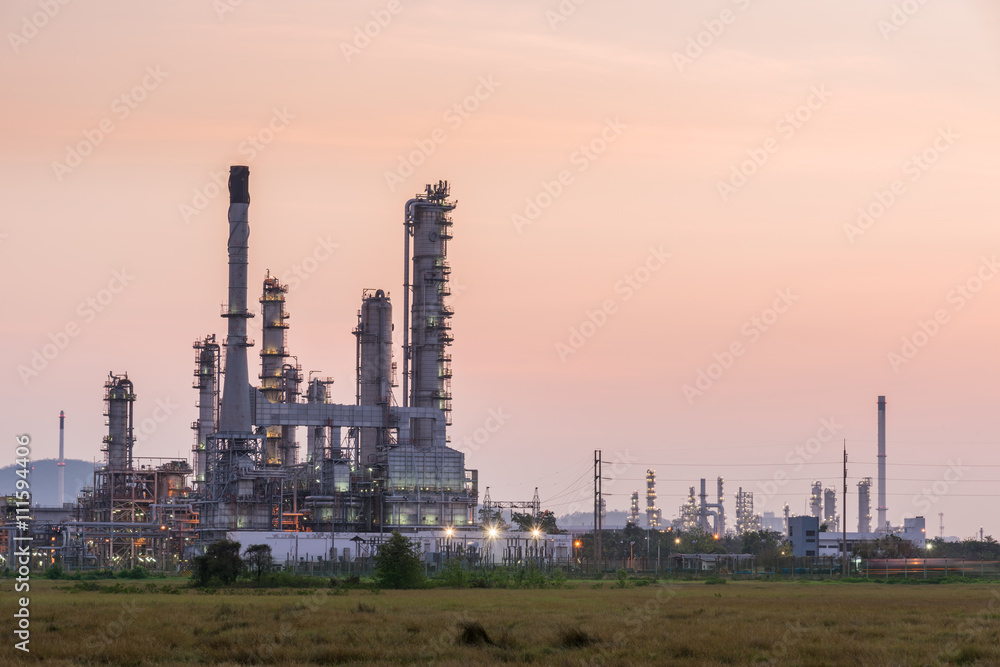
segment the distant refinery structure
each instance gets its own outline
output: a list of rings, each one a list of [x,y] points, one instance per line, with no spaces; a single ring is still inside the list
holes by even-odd
[[[858,503],[859,507],[858,514],[858,532],[863,533],[871,532],[871,506],[870,491],[873,480],[869,477],[865,477],[857,484],[858,492]]]
[[[656,506],[656,474],[654,469],[648,469],[646,475],[647,490],[646,499],[646,509],[647,527],[653,529],[659,529],[661,525],[661,512]]]
[[[886,427],[885,423],[886,403],[885,396],[879,396],[877,403],[877,472],[878,518],[873,526],[871,509],[873,478],[864,476],[857,484],[858,504],[857,532],[849,535],[871,535],[906,532],[906,525],[892,527],[886,519]],[[700,493],[692,485],[685,500],[678,508],[676,517],[671,524],[672,529],[682,531],[700,530],[717,535],[723,535],[727,530],[722,477],[717,480],[718,502],[709,502],[706,479],[700,479]],[[734,497],[736,522],[731,531],[738,535],[751,531],[765,529],[787,533],[789,522],[793,515],[788,504],[784,504],[780,518],[771,512],[755,513],[753,492],[745,491],[741,486]],[[815,480],[811,483],[805,515],[816,518],[829,533],[839,533],[847,519],[843,512],[846,508],[846,498],[841,499],[842,510],[838,510],[838,487],[824,487],[823,481]],[[647,470],[647,511],[656,499],[654,470]],[[631,522],[638,526],[638,491],[632,493]]]

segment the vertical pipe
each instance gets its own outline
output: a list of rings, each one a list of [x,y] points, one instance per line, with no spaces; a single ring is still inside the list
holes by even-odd
[[[65,502],[65,470],[64,447],[64,427],[65,415],[63,411],[60,411],[59,420],[59,459],[57,464],[58,468],[58,505],[61,509]]]
[[[887,524],[886,515],[886,454],[885,421],[886,404],[885,396],[878,396],[878,452],[877,456],[878,470],[878,487],[877,530],[884,530]]]
[[[725,529],[724,496],[723,486],[724,482],[723,477],[719,476],[717,480],[718,488],[718,510],[719,526],[718,533],[721,538],[725,534]]]
[[[129,398],[128,407],[127,437],[126,444],[127,466],[130,471],[133,467],[134,422],[134,402],[133,397],[134,393],[134,389],[130,380],[124,380],[128,387],[128,392],[127,394]]]
[[[843,477],[843,492],[842,505],[844,509],[844,513],[842,525],[843,565],[842,576],[847,576],[848,572],[847,555],[846,532],[847,516],[846,518],[847,498],[847,463],[848,459],[846,449],[846,438],[844,441],[844,450],[843,454],[844,458]]]
[[[707,530],[707,505],[706,482],[705,478],[701,478],[700,483],[701,485],[699,517],[699,524],[703,529]]]
[[[413,213],[413,207],[419,200],[415,198],[407,201],[405,205],[404,228],[404,259],[403,310],[403,363],[402,406],[406,408],[409,404],[409,341],[410,329],[409,325],[410,311],[410,229]]]

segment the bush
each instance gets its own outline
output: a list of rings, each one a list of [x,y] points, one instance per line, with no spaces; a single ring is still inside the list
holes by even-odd
[[[195,586],[203,587],[208,585],[213,579],[217,579],[226,586],[232,584],[244,569],[244,564],[240,556],[240,542],[223,539],[209,545],[204,555],[198,556],[193,559],[192,578]]]
[[[55,563],[45,570],[42,576],[48,579],[63,579],[65,576],[65,574],[62,567],[59,563]]]
[[[126,569],[117,574],[118,578],[133,579],[143,579],[149,577],[149,571],[142,566],[138,566],[132,569]]]
[[[624,569],[619,569],[616,573],[616,586],[621,589],[623,589],[629,586],[628,577],[628,572]]]
[[[402,589],[422,587],[425,583],[425,578],[417,547],[398,531],[394,531],[389,540],[383,544],[374,558],[375,564],[374,578],[377,585],[385,588]]]
[[[463,567],[461,559],[455,558],[451,558],[446,561],[441,571],[436,578],[437,582],[442,586],[462,588],[466,587],[469,583],[469,576],[467,570]]]

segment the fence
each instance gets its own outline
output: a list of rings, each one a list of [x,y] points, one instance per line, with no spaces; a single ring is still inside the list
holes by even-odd
[[[924,579],[951,576],[993,578],[1000,578],[1000,561],[994,561],[939,558],[911,559],[899,558],[901,559],[870,559],[861,561],[858,566],[858,575],[870,578],[886,578],[895,577]]]

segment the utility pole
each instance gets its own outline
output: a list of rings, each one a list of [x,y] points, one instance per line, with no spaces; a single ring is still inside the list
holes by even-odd
[[[843,552],[842,573],[845,578],[848,574],[847,548],[846,535],[847,518],[846,516],[847,500],[847,466],[848,458],[846,450],[846,439],[844,439],[843,460],[843,488],[842,511],[842,546]]]
[[[598,571],[600,572],[602,557],[602,541],[601,536],[603,520],[601,515],[602,501],[602,471],[601,450],[595,450],[594,457],[594,549],[595,561],[598,565]]]

